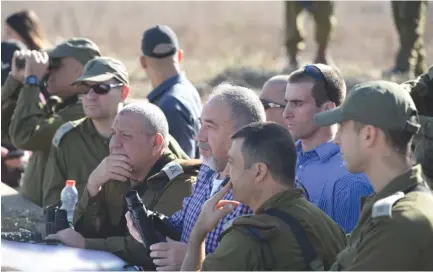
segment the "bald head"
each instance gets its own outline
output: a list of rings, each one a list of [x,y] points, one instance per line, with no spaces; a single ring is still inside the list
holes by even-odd
[[[164,114],[160,108],[153,104],[146,102],[138,102],[136,103],[128,104],[119,111],[118,115],[131,114],[135,114],[142,122],[143,126],[143,130],[151,135],[155,135],[157,133],[161,134],[164,139],[164,148],[168,148],[168,141],[169,129],[168,122]]]
[[[282,116],[284,110],[285,100],[284,101],[286,87],[288,80],[289,75],[277,75],[268,80],[264,85],[260,93],[260,98],[266,110],[267,120],[275,122],[280,124],[284,126],[284,120]]]

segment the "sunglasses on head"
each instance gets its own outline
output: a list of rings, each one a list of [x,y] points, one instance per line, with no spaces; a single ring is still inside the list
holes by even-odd
[[[98,84],[90,85],[83,83],[82,85],[89,87],[89,89],[81,94],[88,94],[91,89],[93,89],[94,92],[99,95],[103,95],[108,93],[112,88],[115,88],[124,86],[124,84],[122,83],[109,84],[101,83],[103,84]]]
[[[326,92],[328,97],[329,97],[328,92],[328,83],[325,76],[320,69],[320,68],[315,65],[306,65],[304,68],[304,69],[303,73],[309,76],[317,81],[323,81],[325,90]]]
[[[281,108],[283,109],[287,106],[285,105],[284,105],[273,102],[263,99],[260,99],[261,102],[265,109],[266,110],[270,108]]]

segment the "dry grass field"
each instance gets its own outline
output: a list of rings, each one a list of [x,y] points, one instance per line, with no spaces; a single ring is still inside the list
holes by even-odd
[[[73,36],[87,36],[99,44],[105,55],[116,57],[123,61],[129,70],[133,84],[132,95],[137,98],[144,97],[150,89],[144,73],[139,67],[140,41],[143,30],[154,24],[169,24],[177,33],[185,53],[184,67],[189,77],[195,84],[214,83],[225,78],[224,71],[228,69],[233,72],[233,76],[254,88],[259,88],[268,75],[276,73],[281,66],[284,54],[283,46],[284,36],[283,20],[284,12],[284,3],[275,1],[251,2],[244,1],[230,2],[225,1],[209,2],[192,1],[188,2],[146,1],[140,2],[118,1],[112,2],[80,1],[57,1],[43,2],[1,1],[2,20],[10,13],[23,8],[34,9],[42,19],[49,40],[54,43],[59,40]],[[331,47],[334,61],[346,76],[348,83],[380,77],[381,71],[392,66],[395,52],[398,48],[397,38],[392,19],[390,1],[350,1],[346,2],[338,1],[336,5],[337,26]],[[307,32],[307,49],[302,54],[303,62],[312,62],[315,50],[313,21],[309,16],[305,16],[305,24]],[[433,2],[428,7],[425,37],[429,65],[433,63]],[[241,67],[246,67],[254,71],[252,76],[245,75]]]

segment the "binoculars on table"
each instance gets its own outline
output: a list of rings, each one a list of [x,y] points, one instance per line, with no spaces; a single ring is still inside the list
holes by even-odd
[[[67,211],[62,209],[60,209],[59,205],[50,205],[52,206],[48,206],[44,209],[45,229],[45,235],[54,234],[61,230],[68,228],[69,228],[69,223],[67,217]]]
[[[135,226],[137,229],[141,237],[146,249],[149,249],[152,244],[160,242],[165,241],[165,237],[178,241],[180,240],[180,234],[172,224],[168,221],[168,217],[160,213],[147,210],[147,209],[141,200],[137,191],[131,190],[127,192],[126,197],[127,207]]]

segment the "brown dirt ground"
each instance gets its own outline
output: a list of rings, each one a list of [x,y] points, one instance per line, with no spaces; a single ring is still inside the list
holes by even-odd
[[[132,96],[136,98],[144,97],[150,89],[144,73],[139,67],[140,41],[143,30],[154,24],[167,24],[173,27],[185,52],[184,67],[190,79],[196,84],[220,81],[222,72],[229,68],[234,71],[234,77],[244,77],[244,71],[237,68],[246,67],[253,70],[253,77],[258,77],[247,84],[254,88],[260,88],[261,83],[280,68],[284,54],[283,46],[284,36],[283,20],[284,12],[284,3],[275,1],[253,2],[242,1],[234,2],[165,2],[129,2],[125,1],[109,2],[95,2],[61,1],[43,2],[1,1],[2,20],[10,13],[23,8],[32,8],[41,16],[50,42],[80,35],[89,37],[100,46],[104,54],[118,58],[125,63],[130,73],[132,82]],[[331,47],[335,63],[340,67],[348,80],[357,82],[372,78],[380,78],[381,71],[392,66],[395,52],[398,48],[396,32],[393,25],[390,1],[369,2],[365,1],[336,2],[336,14],[338,21]],[[429,3],[425,34],[425,41],[429,64],[433,64],[433,4]],[[304,62],[313,61],[315,48],[314,37],[314,25],[312,19],[306,16],[305,23],[307,34],[307,48],[302,55]]]

